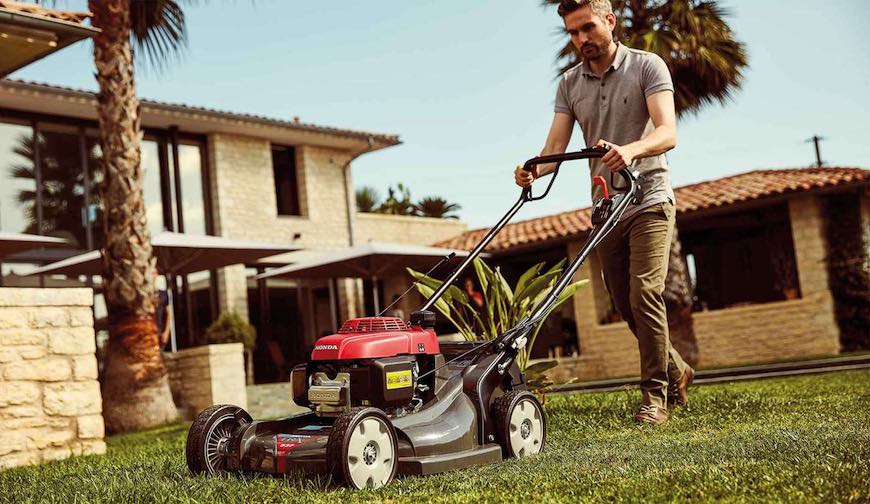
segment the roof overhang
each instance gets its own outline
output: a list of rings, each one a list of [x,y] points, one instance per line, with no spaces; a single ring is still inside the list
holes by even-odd
[[[42,16],[0,6],[0,79],[8,74],[69,45],[99,33],[98,29],[69,21]]]
[[[145,100],[140,100],[141,123],[143,127],[165,129],[175,125],[184,133],[203,134],[221,133],[261,138],[274,143],[292,145],[309,145],[333,148],[348,151],[353,155],[374,151],[401,143],[397,136],[324,127],[296,121],[288,121],[182,105]],[[90,92],[29,82],[5,79],[0,81],[0,102],[4,108],[30,113],[58,116],[97,121],[95,94]]]

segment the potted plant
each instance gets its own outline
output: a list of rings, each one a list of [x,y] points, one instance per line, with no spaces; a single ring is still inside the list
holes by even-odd
[[[250,324],[235,312],[223,312],[207,329],[205,335],[209,344],[235,343],[239,342],[243,344],[245,357],[246,385],[253,385],[253,351],[255,347],[256,339],[256,329]]]

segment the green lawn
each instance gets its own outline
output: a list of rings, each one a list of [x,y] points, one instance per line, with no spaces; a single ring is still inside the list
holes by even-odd
[[[714,501],[870,501],[870,372],[866,370],[696,387],[691,391],[692,409],[677,411],[668,425],[658,428],[634,426],[630,418],[640,398],[636,391],[553,396],[546,403],[551,428],[547,450],[539,456],[435,476],[402,479],[381,490],[356,492],[334,487],[326,480],[250,476],[191,477],[185,468],[183,452],[186,424],[136,434],[110,437],[107,456],[81,458],[0,472],[0,501],[28,502],[33,501],[74,502],[92,501],[231,502],[411,502],[438,501],[442,502],[665,501],[692,499]]]

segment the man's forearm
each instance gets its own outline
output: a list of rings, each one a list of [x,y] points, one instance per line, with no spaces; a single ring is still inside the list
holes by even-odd
[[[567,145],[563,146],[555,145],[553,146],[547,146],[541,151],[540,156],[555,154],[561,154],[565,152]],[[537,176],[541,177],[555,171],[556,163],[548,163],[548,164],[537,165]]]
[[[676,128],[672,125],[660,125],[653,130],[647,137],[632,143],[626,145],[634,155],[633,157],[637,159],[655,156],[668,151],[674,148],[676,144]]]

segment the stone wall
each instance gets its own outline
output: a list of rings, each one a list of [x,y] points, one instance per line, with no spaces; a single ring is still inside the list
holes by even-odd
[[[243,347],[241,343],[222,344],[201,346],[163,354],[169,371],[170,385],[174,401],[187,420],[191,420],[201,411],[214,404],[232,404],[246,408],[247,402]]]
[[[791,360],[839,354],[839,330],[836,324],[824,257],[826,248],[817,198],[811,195],[802,195],[789,200],[789,210],[801,295],[800,299],[736,307],[694,313],[695,331],[699,349],[699,368],[718,367]],[[574,313],[580,337],[581,358],[563,358],[553,374],[563,380],[575,376],[583,380],[635,376],[639,375],[639,355],[636,341],[625,322],[605,324],[599,322],[609,303],[597,259],[594,255],[578,271],[574,279],[589,278],[592,283],[578,292],[574,299]],[[568,247],[572,258],[579,248],[580,243],[571,243]]]
[[[62,459],[72,456],[105,453],[102,405],[95,350],[92,308],[93,294],[91,289],[34,289],[0,288],[0,468],[4,468]]]
[[[357,213],[355,224],[355,243],[364,243],[370,241],[411,244],[416,245],[428,245],[454,237],[466,231],[468,227],[464,222],[453,219],[391,215],[371,213]]]

